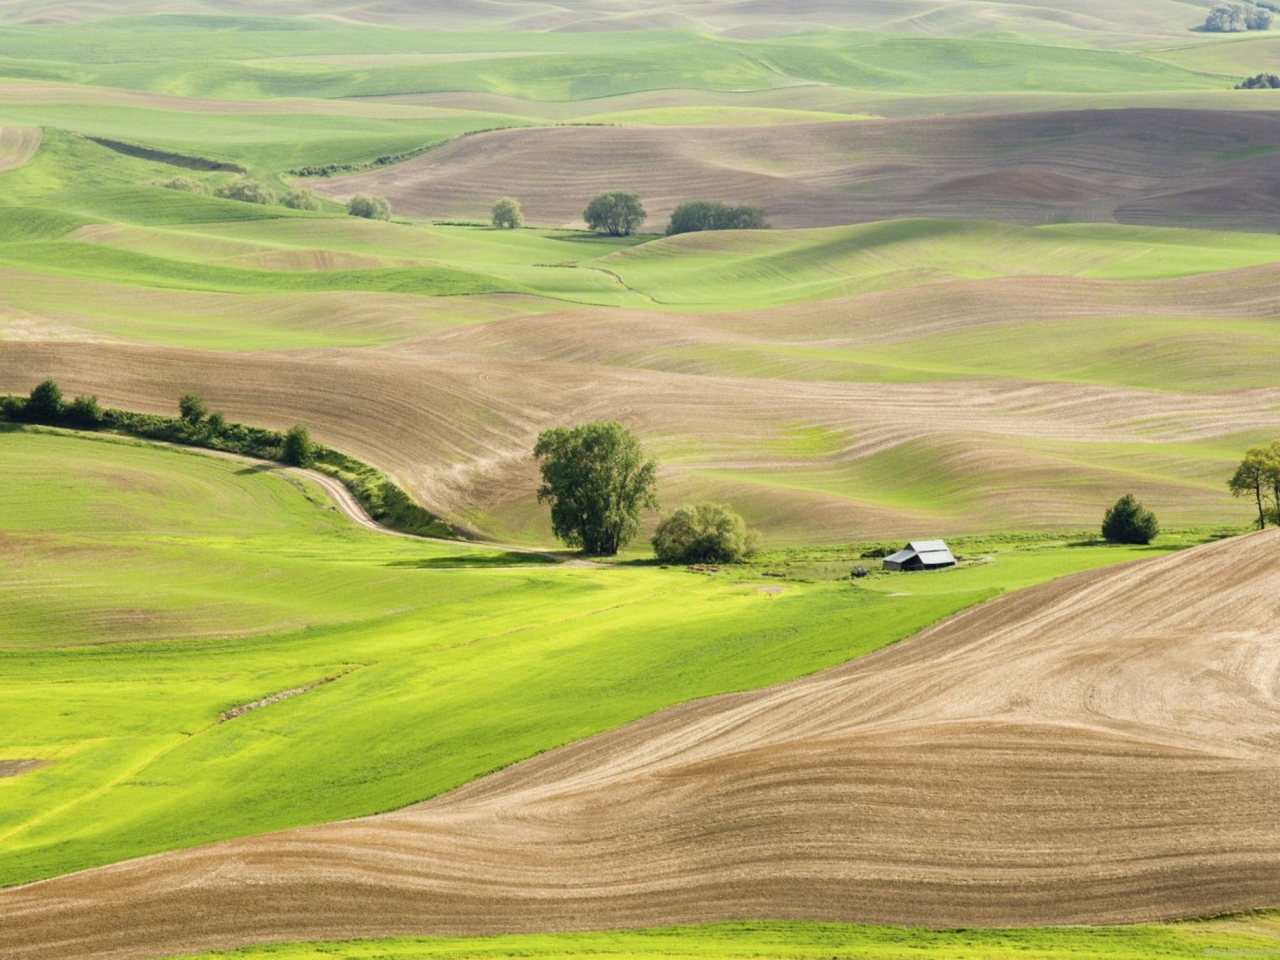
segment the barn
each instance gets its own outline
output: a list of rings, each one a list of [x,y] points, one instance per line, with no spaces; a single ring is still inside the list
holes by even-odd
[[[883,569],[896,571],[905,570],[936,569],[956,565],[956,560],[943,540],[911,541],[905,548],[884,558]]]

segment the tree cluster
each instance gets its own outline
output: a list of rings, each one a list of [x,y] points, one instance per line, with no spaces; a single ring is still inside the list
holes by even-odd
[[[1265,528],[1268,518],[1280,527],[1280,439],[1268,445],[1259,445],[1250,448],[1228,483],[1228,487],[1233,496],[1253,498],[1257,511],[1256,525],[1261,529]]]
[[[1249,78],[1236,85],[1235,89],[1280,89],[1280,76],[1269,73],[1261,73]]]
[[[1223,3],[1214,7],[1206,17],[1203,27],[1206,32],[1242,32],[1252,30],[1268,30],[1272,25],[1274,18],[1272,10],[1258,6]]]
[[[756,540],[741,517],[724,505],[715,503],[701,503],[693,506],[682,506],[659,523],[651,542],[657,559],[669,563],[733,563],[752,555],[756,548]]]
[[[589,203],[583,214],[583,219],[591,229],[614,236],[630,236],[646,221],[647,215],[637,194],[623,190],[614,190],[597,195]]]
[[[695,200],[680,203],[672,213],[666,232],[667,236],[690,232],[713,230],[766,229],[770,225],[766,222],[764,211],[757,207],[746,205],[731,205],[716,201]]]
[[[274,205],[278,203],[287,208],[310,211],[321,210],[320,200],[313,192],[303,189],[293,189],[280,196],[273,189],[259,181],[242,177],[214,189],[206,182],[185,176],[179,176],[168,180],[156,181],[154,185],[167,189],[204,196],[215,195],[221,198],[263,205]]]

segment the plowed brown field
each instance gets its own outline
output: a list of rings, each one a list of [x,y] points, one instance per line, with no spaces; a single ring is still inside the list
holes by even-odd
[[[702,198],[760,205],[776,227],[809,227],[908,217],[948,217],[1034,224],[1066,220],[1280,231],[1280,177],[1272,155],[1280,149],[1280,121],[1272,113],[1136,109],[977,117],[885,120],[747,128],[563,127],[508,130],[465,137],[409,162],[352,176],[307,183],[315,189],[339,200],[358,192],[385,194],[399,213],[415,216],[487,218],[493,199],[504,194],[518,197],[530,222],[576,226],[589,197],[602,190],[624,188],[639,192],[650,215],[649,229],[660,229],[677,202]]]
[[[391,814],[159,855],[0,893],[0,941],[15,960],[61,957],[149,957],[273,939],[323,939],[397,933],[450,934],[619,927],[747,918],[790,918],[934,925],[1005,925],[1116,922],[1205,914],[1280,903],[1280,836],[1273,821],[1280,774],[1280,532],[1272,531],[1059,581],[1000,598],[848,665],[777,687],[690,703],[512,767],[435,800]]]

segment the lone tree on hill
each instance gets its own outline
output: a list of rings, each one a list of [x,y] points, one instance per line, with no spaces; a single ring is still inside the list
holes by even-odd
[[[305,427],[296,423],[285,435],[282,448],[282,459],[286,464],[302,467],[310,466],[314,461],[314,447]]]
[[[199,396],[192,394],[186,394],[179,399],[179,411],[182,419],[193,426],[200,423],[207,413],[207,408],[204,402]]]
[[[651,541],[657,558],[667,563],[732,563],[752,554],[755,548],[755,536],[748,531],[742,518],[724,505],[715,503],[703,503],[693,506],[683,506],[660,522]]]
[[[668,236],[689,232],[712,230],[767,229],[769,225],[766,221],[764,211],[757,207],[745,205],[732,206],[716,201],[693,200],[681,203],[673,211],[666,232]]]
[[[1268,489],[1273,500],[1273,511],[1277,524],[1280,524],[1280,440],[1268,446],[1257,446],[1250,448],[1228,483],[1229,490],[1234,497],[1252,496],[1258,509],[1257,526],[1261,529],[1265,528],[1268,513],[1266,505]]]
[[[1153,513],[1145,508],[1131,494],[1127,494],[1116,502],[1105,514],[1101,531],[1103,536],[1108,542],[1131,544],[1147,544],[1157,536],[1159,531],[1157,519]]]
[[[638,195],[630,191],[616,190],[597,195],[591,200],[583,214],[583,219],[591,229],[605,232],[614,236],[629,236],[643,224],[647,216]]]
[[[357,194],[351,198],[347,205],[348,214],[352,216],[376,220],[390,221],[391,217],[391,207],[385,197],[361,194]]]
[[[493,227],[514,229],[520,227],[524,223],[520,203],[512,197],[503,197],[496,201],[492,208],[491,221]]]
[[[550,502],[553,533],[569,546],[580,547],[590,555],[614,555],[638,533],[641,510],[656,508],[656,459],[646,457],[638,439],[617,421],[588,423],[574,428],[559,427],[540,433],[533,455],[539,459],[543,483],[538,492],[539,502]]]

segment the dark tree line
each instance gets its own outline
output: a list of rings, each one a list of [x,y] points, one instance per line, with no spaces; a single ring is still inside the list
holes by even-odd
[[[691,232],[714,230],[765,229],[769,226],[766,220],[764,211],[757,207],[746,205],[730,205],[717,201],[696,200],[680,203],[672,213],[666,234],[673,235]]]

